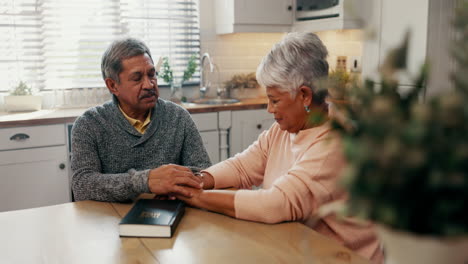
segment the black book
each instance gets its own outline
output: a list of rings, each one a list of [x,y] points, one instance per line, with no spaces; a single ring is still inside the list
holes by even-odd
[[[120,236],[139,237],[172,237],[173,234],[185,211],[185,206],[184,202],[175,200],[139,199],[121,221],[119,225],[119,232]]]

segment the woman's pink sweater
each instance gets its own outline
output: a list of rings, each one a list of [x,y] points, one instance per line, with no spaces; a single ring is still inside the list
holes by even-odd
[[[321,126],[301,131],[295,135],[281,130],[276,122],[268,131],[263,132],[255,142],[244,151],[234,157],[210,167],[206,171],[213,175],[215,182],[215,189],[232,187],[242,189],[236,192],[234,203],[236,218],[267,223],[278,223],[284,221],[300,221],[310,226],[318,232],[337,240],[347,247],[376,263],[382,263],[382,253],[373,229],[371,225],[363,226],[349,220],[337,220],[334,215],[327,216],[314,224],[310,221],[317,212],[320,206],[334,201],[346,199],[346,193],[338,187],[337,181],[345,165],[340,139],[337,134],[331,131],[329,121]],[[253,185],[258,186],[264,184],[261,190],[249,190]]]

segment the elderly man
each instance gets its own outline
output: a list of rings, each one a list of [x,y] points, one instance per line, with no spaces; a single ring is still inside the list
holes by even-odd
[[[101,70],[106,86],[113,95],[113,100],[88,110],[75,121],[72,131],[72,158],[71,167],[73,172],[72,187],[75,200],[124,201],[137,197],[141,193],[167,194],[191,197],[193,188],[202,188],[201,179],[195,176],[190,168],[204,168],[211,165],[209,158],[196,127],[188,112],[176,104],[160,99],[157,83],[157,74],[150,51],[144,43],[135,39],[129,38],[113,42],[105,52],[102,58]]]

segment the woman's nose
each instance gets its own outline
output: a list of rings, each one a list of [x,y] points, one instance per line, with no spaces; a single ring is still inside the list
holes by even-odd
[[[268,100],[267,109],[268,113],[274,113],[274,108],[271,102],[269,101]]]

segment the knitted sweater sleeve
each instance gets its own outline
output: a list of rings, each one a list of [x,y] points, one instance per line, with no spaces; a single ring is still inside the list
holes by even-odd
[[[126,172],[115,174],[105,174],[101,173],[101,162],[98,155],[97,132],[99,125],[93,124],[89,117],[83,116],[76,120],[72,129],[72,152],[71,167],[73,172],[72,181],[72,189],[75,200],[120,201],[124,201],[135,198],[142,193],[149,192],[147,184],[149,170],[138,171],[131,169]]]

